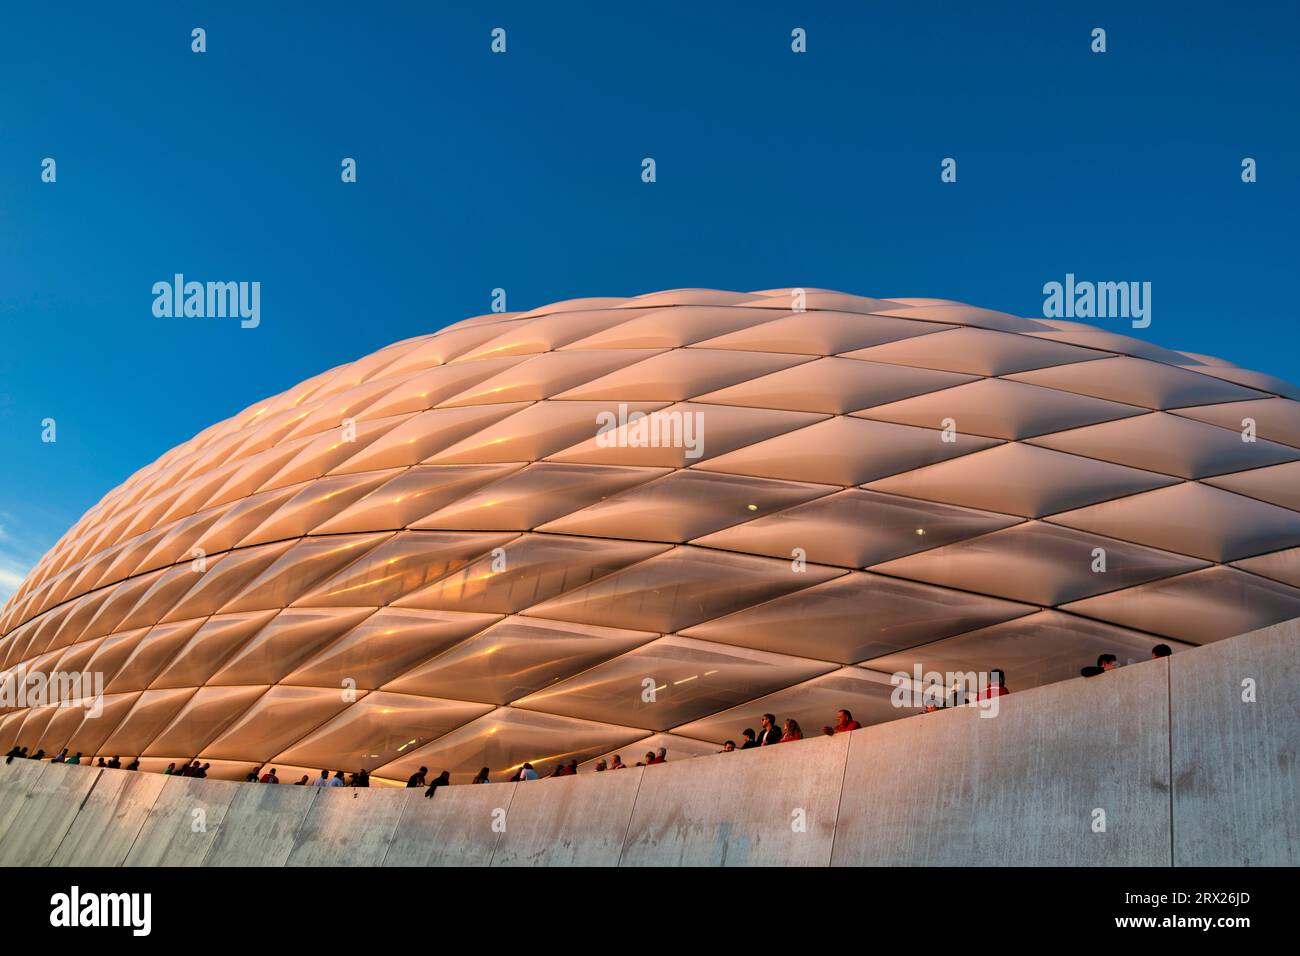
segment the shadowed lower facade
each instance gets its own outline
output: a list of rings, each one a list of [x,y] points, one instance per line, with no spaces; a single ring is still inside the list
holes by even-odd
[[[7,701],[0,718],[0,745],[140,759],[145,771],[199,758],[225,778],[275,764],[283,780],[322,769],[369,769],[376,782],[400,782],[421,765],[465,781],[484,765],[501,781],[519,766],[669,748],[670,758],[713,752],[766,712],[797,719],[811,735],[846,707],[865,726],[916,713],[891,701],[891,673],[1005,670],[1012,692],[1072,677],[1103,652],[1142,661],[1156,642],[1181,651],[1300,616],[1300,411],[1296,387],[1255,372],[1071,322],[1022,318],[937,299],[874,299],[831,292],[679,290],[634,298],[571,300],[524,313],[481,315],[326,372],[202,432],[112,490],[44,557],[0,614],[0,666],[9,682],[69,672],[103,676],[102,710]]]

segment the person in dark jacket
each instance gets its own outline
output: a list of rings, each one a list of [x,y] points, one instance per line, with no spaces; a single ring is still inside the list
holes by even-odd
[[[764,714],[761,719],[761,730],[758,737],[760,747],[780,743],[783,733],[773,714]]]
[[[1097,676],[1107,671],[1118,668],[1118,662],[1115,654],[1103,654],[1098,656],[1097,661],[1095,666],[1089,666],[1082,668],[1080,672],[1082,676],[1087,677]]]
[[[760,745],[756,738],[755,731],[751,728],[746,728],[742,734],[743,742],[739,749],[743,750],[755,748]]]
[[[424,787],[426,783],[426,778],[428,771],[427,767],[421,766],[418,771],[409,777],[406,786],[408,788]]]
[[[353,787],[369,788],[369,778],[367,770],[362,768],[358,773],[354,774],[349,785]]]
[[[425,797],[429,798],[434,796],[436,791],[439,787],[450,785],[450,776],[449,771],[444,770],[440,774],[430,785],[425,793]]]

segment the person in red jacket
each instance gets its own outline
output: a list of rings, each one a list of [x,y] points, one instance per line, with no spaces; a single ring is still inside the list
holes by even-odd
[[[1005,685],[1005,675],[1003,671],[999,669],[993,669],[990,673],[990,680],[987,688],[979,693],[977,700],[983,700],[1008,694],[1010,692]]]
[[[832,735],[838,733],[847,732],[860,729],[860,724],[852,718],[851,712],[845,709],[837,711],[837,719],[835,726],[824,726],[822,730],[825,735]]]
[[[803,735],[800,726],[794,719],[787,719],[783,725],[783,734],[779,742],[789,742],[803,740]]]

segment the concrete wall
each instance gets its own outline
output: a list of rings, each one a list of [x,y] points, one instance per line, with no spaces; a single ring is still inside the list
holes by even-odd
[[[1300,619],[1171,658],[1173,818],[1175,865],[1253,865],[1294,866],[1300,863]]]
[[[302,824],[295,833],[293,847],[284,865],[313,867],[339,865],[360,866],[380,866],[393,839],[406,795],[379,792],[369,793],[362,789],[318,787]],[[306,788],[292,787],[304,792]]]
[[[0,847],[0,866],[29,865],[48,865],[72,826],[89,793],[97,782],[101,771],[91,768],[48,764],[33,778],[29,788],[19,799],[21,804],[8,827]]]
[[[501,783],[475,786],[457,786],[440,788],[433,799],[425,799],[421,789],[398,792],[387,798],[402,801],[402,814],[397,829],[383,862],[384,866],[488,866],[492,861],[518,784]]]
[[[585,774],[551,780],[528,781],[516,785],[499,842],[491,862],[493,866],[573,865],[588,866],[610,866],[618,864],[642,781],[643,768],[631,768],[603,775]]]
[[[431,800],[420,790],[361,790],[243,784],[18,761],[0,765],[0,865],[413,866],[454,865],[1124,865],[1300,865],[1300,620],[1087,680],[1073,680],[1003,697],[996,718],[969,707],[913,717],[843,735],[750,752],[672,761],[663,766],[524,783],[444,788]]]
[[[706,866],[735,865],[828,865],[851,734],[830,738],[823,737],[755,751],[711,756],[646,769],[628,833],[623,862],[628,865]]]
[[[226,812],[242,785],[234,782],[190,778],[168,777],[160,790],[148,817],[123,864],[129,866],[200,866],[207,856],[225,817]],[[124,773],[128,771],[105,771],[103,773]]]
[[[10,764],[0,764],[0,841],[3,841],[13,821],[25,805],[25,797],[37,778],[45,772],[50,765],[44,762],[38,763],[28,760],[16,760]],[[0,846],[6,845],[0,842]]]
[[[846,767],[832,862],[838,865],[961,865],[1158,866],[1170,863],[1168,662],[1161,660],[1034,691],[999,698],[997,716],[982,716],[981,708],[965,707],[892,722],[871,733],[853,733]]]
[[[97,770],[95,783],[58,846],[51,862],[55,865],[102,866],[121,866],[142,830],[168,778],[159,774],[145,774]],[[81,775],[79,767],[66,767],[66,772]]]
[[[203,866],[284,866],[294,848],[297,834],[304,824],[319,788],[300,787],[291,785],[263,786],[250,784],[238,788],[225,813],[203,862]]]

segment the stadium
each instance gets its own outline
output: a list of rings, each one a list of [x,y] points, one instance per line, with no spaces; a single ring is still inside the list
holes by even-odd
[[[102,680],[101,714],[63,700],[3,708],[0,746],[136,760],[144,772],[198,760],[229,781],[275,765],[281,777],[366,768],[374,785],[401,785],[422,765],[465,784],[484,766],[494,782],[576,760],[583,771],[619,752],[629,762],[663,746],[673,761],[716,752],[769,712],[797,721],[811,737],[845,708],[864,728],[920,714],[890,702],[894,673],[1000,670],[1013,694],[1076,677],[1102,654],[1142,662],[1159,643],[1181,652],[1300,617],[1300,406],[1295,386],[1208,356],[1179,352],[1071,321],[1024,318],[937,298],[878,299],[814,289],[736,292],[697,289],[560,302],[527,312],[483,314],[324,372],[205,430],[113,488],[40,561],[0,614],[0,666],[9,685],[82,673]],[[646,441],[636,431],[655,420],[671,422]]]

